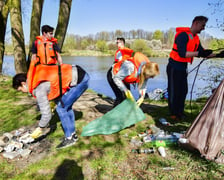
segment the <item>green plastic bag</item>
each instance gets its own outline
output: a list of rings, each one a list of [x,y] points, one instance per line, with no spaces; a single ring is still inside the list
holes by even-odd
[[[111,134],[119,131],[136,123],[145,119],[145,115],[135,102],[132,101],[128,99],[127,99],[110,111],[101,117],[98,118],[94,120],[85,126],[83,129],[81,136],[90,136],[98,134]]]

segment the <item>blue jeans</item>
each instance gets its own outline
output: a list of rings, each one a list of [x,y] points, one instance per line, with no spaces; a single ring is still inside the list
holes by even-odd
[[[75,115],[73,109],[72,111],[72,106],[75,101],[81,96],[88,87],[89,77],[90,76],[86,73],[83,79],[80,83],[75,86],[70,88],[62,97],[62,99],[61,99],[64,104],[64,106],[62,106],[61,101],[58,102],[56,110],[60,119],[64,132],[66,137],[70,137],[75,131]]]

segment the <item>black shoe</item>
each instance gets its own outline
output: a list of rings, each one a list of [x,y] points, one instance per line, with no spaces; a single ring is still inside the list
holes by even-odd
[[[72,140],[73,138],[76,142],[78,139],[78,137],[76,133],[72,135]]]
[[[78,139],[78,136],[75,134],[74,134],[71,139],[64,138],[60,144],[56,147],[56,149],[60,149],[68,147],[74,145]]]

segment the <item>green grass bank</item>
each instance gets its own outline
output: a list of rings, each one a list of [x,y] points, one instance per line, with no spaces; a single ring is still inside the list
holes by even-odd
[[[26,162],[31,161],[32,155],[25,159],[8,160],[2,157],[2,152],[0,155],[0,179],[28,180],[33,179],[37,180],[68,179],[123,179],[121,180],[157,179],[223,179],[224,175],[224,166],[201,158],[200,154],[190,152],[176,145],[166,147],[167,156],[164,158],[160,156],[158,152],[151,154],[136,154],[131,152],[133,147],[130,143],[131,138],[144,131],[149,124],[154,124],[164,130],[170,132],[177,132],[186,131],[202,108],[207,100],[203,99],[192,102],[192,114],[191,114],[189,102],[186,102],[186,109],[187,119],[179,122],[175,122],[169,119],[167,101],[148,101],[147,99],[141,107],[147,118],[143,121],[112,135],[97,135],[90,137],[81,137],[82,127],[96,118],[95,113],[99,116],[105,113],[105,106],[110,107],[103,100],[98,103],[91,109],[78,110],[76,113],[76,127],[79,140],[74,146],[61,150],[56,150],[56,145],[60,142],[60,138],[64,136],[56,115],[52,117],[56,119],[57,129],[48,136],[44,139],[49,142],[50,146],[44,156],[40,157],[31,163]],[[40,116],[39,112],[37,111],[34,99],[20,92],[15,91],[11,86],[11,78],[6,76],[0,76],[0,135],[7,132],[23,127],[31,126],[36,123]],[[162,117],[166,118],[174,126],[161,126],[157,119]],[[88,91],[88,95],[91,97],[86,104],[96,102],[97,97],[96,92]],[[151,146],[149,143],[142,146],[147,147]],[[100,108],[101,113],[97,112]]]

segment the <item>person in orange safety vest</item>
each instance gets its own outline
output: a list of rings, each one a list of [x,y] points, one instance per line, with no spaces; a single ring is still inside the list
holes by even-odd
[[[140,106],[144,100],[145,95],[147,88],[147,82],[149,78],[153,78],[157,75],[159,74],[159,68],[157,63],[151,62],[150,61],[145,55],[139,52],[136,52],[134,56],[129,58],[125,60],[121,60],[120,62],[116,63],[112,66],[112,79],[117,91],[119,91],[121,95],[120,96],[116,96],[117,104],[115,104],[115,106],[119,104],[124,100],[127,98],[127,99],[131,99],[132,101],[136,101],[135,100],[130,90],[131,89],[128,89],[127,85],[134,84],[138,87],[139,93],[139,98],[137,101],[137,105]]]
[[[180,27],[176,28],[176,33],[172,50],[170,54],[169,61],[167,66],[168,88],[168,105],[170,113],[170,117],[173,119],[178,120],[182,119],[185,116],[184,111],[184,107],[186,96],[188,91],[187,74],[187,67],[188,63],[192,63],[194,57],[200,57],[207,58],[216,57],[212,50],[203,48],[200,42],[198,35],[204,29],[207,22],[209,18],[202,16],[197,16],[193,19],[191,27]]]
[[[42,33],[42,36],[37,36],[35,42],[34,42],[31,50],[32,54],[31,61],[34,60],[38,59],[39,63],[44,64],[62,64],[62,59],[60,53],[60,49],[57,44],[57,39],[53,37],[53,34],[54,28],[48,25],[43,25],[41,29]]]
[[[34,67],[34,73],[29,70],[27,75],[23,73],[18,74],[13,77],[13,86],[16,90],[21,91],[25,93],[30,92],[36,99],[40,109],[41,117],[37,128],[29,135],[34,139],[38,139],[48,134],[51,127],[49,123],[52,117],[50,106],[50,100],[54,100],[57,105],[56,110],[64,131],[65,138],[61,142],[56,148],[59,149],[71,146],[71,145],[75,144],[78,139],[76,132],[75,125],[75,116],[72,107],[74,103],[85,91],[88,87],[89,77],[88,73],[78,65],[71,65],[67,64],[57,65],[51,65],[39,64]],[[28,79],[32,76],[33,81],[30,85]],[[33,60],[31,63],[35,63]],[[33,67],[33,64],[30,65]]]
[[[114,64],[119,62],[123,60],[125,60],[133,56],[134,52],[132,49],[125,47],[125,39],[122,37],[117,37],[116,43],[118,48],[116,52],[115,51]],[[123,96],[122,92],[118,89],[116,84],[114,82],[112,76],[112,67],[108,70],[107,75],[107,80],[113,91],[116,97],[114,104],[114,106],[115,106],[121,102],[120,98],[117,99],[117,97],[121,97]],[[130,90],[130,85],[126,83],[126,87]]]

